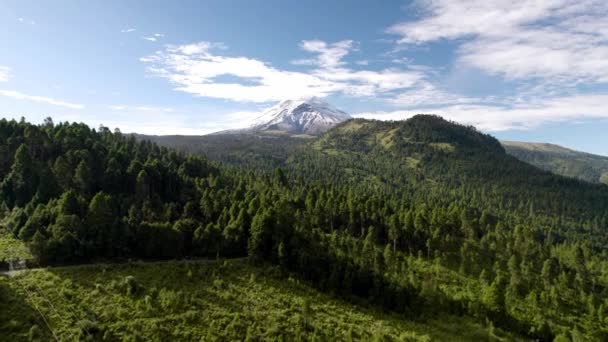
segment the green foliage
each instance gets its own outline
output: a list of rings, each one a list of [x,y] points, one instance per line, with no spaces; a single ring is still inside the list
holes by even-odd
[[[126,293],[130,296],[134,296],[138,291],[138,284],[136,279],[132,276],[128,276],[124,278],[123,282],[126,289]]]
[[[0,227],[0,263],[4,262],[10,259],[15,259],[30,260],[33,258],[30,251],[23,242],[11,236],[5,232],[2,231]]]
[[[0,309],[0,337],[11,341],[26,340],[32,330],[41,341],[53,340],[50,332],[33,307],[38,307],[48,320],[59,340],[134,340],[207,340],[212,338],[220,340],[304,340],[344,340],[367,341],[377,338],[392,341],[428,341],[435,340],[468,341],[475,339],[481,331],[488,335],[488,328],[469,319],[447,314],[416,318],[383,311],[373,306],[352,303],[324,294],[305,283],[288,281],[266,266],[252,266],[247,262],[234,260],[227,263],[200,261],[70,267],[31,271],[9,280],[0,277],[0,294],[3,305]],[[132,297],[122,285],[131,277],[138,282],[138,294]],[[516,341],[518,336],[496,331],[500,338]],[[196,282],[187,280],[186,269],[191,270]],[[29,289],[31,297],[25,296],[24,289]],[[255,281],[249,281],[251,275],[255,275]]]
[[[151,141],[166,147],[193,154],[204,155],[211,159],[241,167],[272,170],[277,167],[284,165],[284,161],[293,153],[304,147],[304,145],[310,142],[311,138],[272,135],[228,134],[212,134],[203,136],[151,136],[137,135],[136,139]]]

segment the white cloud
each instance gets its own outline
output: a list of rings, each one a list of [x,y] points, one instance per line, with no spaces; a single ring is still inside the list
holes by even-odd
[[[574,2],[567,0],[534,1],[518,0],[498,0],[494,1],[474,0],[440,0],[431,2],[417,2],[423,16],[417,21],[400,23],[389,28],[388,32],[399,35],[401,44],[421,44],[442,40],[455,40],[459,45],[457,63],[475,67],[492,74],[499,74],[509,79],[524,79],[547,78],[556,79],[563,85],[571,85],[577,82],[608,82],[608,2],[596,0],[582,0]]]
[[[347,63],[342,60],[347,56],[349,52],[358,50],[355,43],[351,40],[345,40],[332,44],[328,44],[322,41],[316,40],[304,41],[299,45],[303,50],[317,54],[316,58],[293,61],[297,64],[313,65],[319,67],[311,71],[311,73],[321,78],[345,85],[339,90],[346,94],[356,96],[375,96],[382,93],[413,87],[425,77],[423,73],[418,72],[411,69],[407,70],[403,70],[391,68],[378,71],[372,70],[354,70],[344,67]]]
[[[459,122],[473,125],[480,129],[490,131],[496,131],[514,129],[527,129],[534,128],[544,123],[551,122],[558,122],[579,119],[608,119],[608,110],[605,109],[608,102],[608,94],[596,94],[594,95],[578,95],[546,99],[538,99],[523,103],[517,103],[511,106],[496,104],[458,104],[439,107],[421,107],[411,110],[384,111],[359,113],[352,116],[357,117],[382,120],[399,120],[406,119],[418,113],[429,113],[441,115],[445,118]]]
[[[266,102],[304,96],[326,96],[333,93],[362,96],[372,96],[412,86],[424,77],[422,73],[414,70],[386,69],[378,71],[348,69],[343,59],[355,46],[354,41],[346,40],[331,44],[316,40],[314,41],[303,41],[300,45],[305,51],[317,54],[313,59],[295,61],[301,65],[309,65],[313,68],[307,72],[283,70],[273,67],[262,61],[246,57],[230,57],[217,54],[215,50],[226,48],[223,44],[204,42],[175,46],[167,46],[166,49],[139,59],[148,65],[147,71],[154,75],[166,78],[176,86],[175,90],[181,91],[205,97],[229,99],[233,101],[254,102]]]
[[[314,71],[315,74],[328,80],[344,85],[340,90],[346,94],[356,96],[368,96],[372,97],[384,93],[416,86],[425,76],[421,73],[412,70],[386,69],[379,71],[362,70],[358,71],[342,68],[328,70],[318,70]]]
[[[434,106],[454,104],[472,103],[481,101],[481,99],[472,98],[451,93],[447,91],[438,88],[428,81],[423,80],[416,83],[414,87],[409,88],[402,92],[396,94],[388,99],[387,101],[390,105],[411,108],[409,107]]]
[[[210,50],[213,49],[219,49],[224,50],[228,48],[224,43],[218,42],[197,42],[199,43],[188,44],[175,46],[170,44],[168,51],[178,52],[186,55],[205,54]]]
[[[159,38],[163,38],[165,35],[161,33],[155,33],[149,36],[142,36],[141,38],[145,40],[154,42],[158,40]]]
[[[316,58],[312,59],[303,59],[292,61],[293,64],[300,65],[315,65],[325,69],[332,69],[346,64],[341,60],[351,51],[356,50],[354,41],[350,40],[344,40],[331,44],[327,44],[326,42],[318,40],[305,40],[300,43],[301,50],[317,54]]]
[[[497,94],[483,98],[467,97],[445,91],[426,79],[388,100],[400,110],[357,114],[357,116],[384,119],[406,118],[416,113],[436,113],[453,120],[473,125],[485,130],[525,129],[532,128],[547,122],[583,119],[608,118],[608,94],[598,93],[597,86],[608,82],[608,2],[596,0],[581,0],[576,2],[565,0],[532,1],[520,0],[438,0],[415,2],[414,9],[420,18],[391,26],[387,31],[400,37],[397,43],[398,50],[405,51],[416,46],[433,47],[428,44],[449,40],[456,46],[453,70],[477,70],[490,75],[498,75],[508,82],[503,85],[509,96]],[[440,70],[419,70],[429,76]]]
[[[296,96],[317,95],[326,95],[337,90],[337,86],[332,82],[323,80],[313,75],[299,72],[283,71],[270,66],[266,63],[258,60],[245,57],[228,57],[216,55],[212,52],[217,44],[206,42],[177,46],[169,46],[163,51],[158,51],[153,55],[142,58],[142,62],[149,63],[148,72],[168,79],[177,86],[176,90],[194,94],[199,96],[229,99],[235,101],[268,102]],[[221,81],[217,79],[223,76],[230,76],[238,78],[242,82],[232,81]],[[246,80],[251,82],[243,84]]]
[[[136,29],[134,28],[129,28],[125,29],[123,29],[122,28],[121,33],[130,33],[136,31]]]
[[[10,75],[11,69],[8,67],[4,66],[0,66],[0,82],[6,82],[10,78],[11,74]]]
[[[17,91],[7,90],[0,90],[0,96],[8,97],[19,100],[23,100],[46,103],[53,105],[65,107],[73,109],[82,109],[86,106],[79,104],[71,103],[51,98],[47,97],[39,96],[28,95]]]

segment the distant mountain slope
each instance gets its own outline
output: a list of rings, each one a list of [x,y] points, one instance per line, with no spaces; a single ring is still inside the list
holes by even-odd
[[[527,162],[540,168],[557,174],[576,178],[590,182],[608,184],[608,157],[601,156],[573,150],[552,144],[508,141],[501,141],[507,152],[521,160]]]
[[[165,147],[175,149],[186,153],[203,154],[213,160],[229,164],[243,166],[250,166],[256,168],[272,169],[282,165],[292,151],[303,146],[312,141],[313,136],[282,134],[270,134],[266,132],[258,134],[214,134],[199,136],[181,136],[177,135],[167,136],[135,135],[137,140],[148,140]]]

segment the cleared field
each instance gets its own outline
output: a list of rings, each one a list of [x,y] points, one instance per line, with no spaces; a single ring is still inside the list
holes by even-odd
[[[273,340],[337,340],[424,341],[439,340],[462,341],[499,340],[490,327],[484,327],[468,319],[451,316],[431,317],[408,317],[392,314],[323,294],[292,278],[286,278],[273,268],[251,266],[244,259],[209,263],[168,262],[147,264],[139,263],[116,265],[94,265],[23,272],[12,278],[0,278],[0,299],[4,304],[0,316],[0,335],[4,340],[16,341],[32,339],[45,341],[53,338],[51,331],[61,340],[90,339],[94,340],[153,341],[180,340],[190,341]]]

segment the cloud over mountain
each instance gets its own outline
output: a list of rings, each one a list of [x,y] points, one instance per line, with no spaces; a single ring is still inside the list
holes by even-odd
[[[208,42],[171,46],[139,59],[147,65],[147,69],[150,74],[166,78],[176,86],[175,90],[181,91],[204,97],[219,98],[243,102],[267,102],[303,96],[326,96],[330,94],[339,93],[360,96],[378,96],[388,92],[411,87],[425,76],[417,70],[391,68],[379,70],[356,70],[346,67],[346,62],[342,60],[354,48],[354,41],[342,41],[330,44],[320,41],[302,41],[300,47],[305,51],[317,55],[313,58],[293,61],[294,64],[312,66],[308,72],[279,69],[261,60],[245,57],[233,57],[220,53],[218,47],[226,48],[221,44]]]

